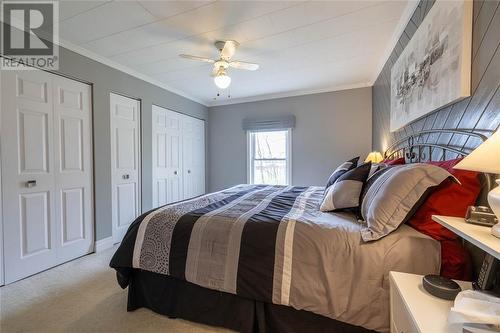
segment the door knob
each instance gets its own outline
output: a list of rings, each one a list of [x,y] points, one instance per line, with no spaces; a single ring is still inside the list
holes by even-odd
[[[29,188],[35,187],[37,185],[37,181],[35,180],[30,180],[26,182],[26,187]]]
[[[177,171],[174,171],[174,175],[177,175],[178,174]]]
[[[129,179],[130,177],[130,175],[128,174],[126,174],[121,177],[124,179]]]
[[[189,175],[191,172],[191,170],[188,170]]]

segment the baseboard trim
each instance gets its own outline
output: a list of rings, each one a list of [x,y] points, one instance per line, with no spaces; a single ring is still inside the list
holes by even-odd
[[[95,251],[96,253],[101,252],[114,246],[113,237],[111,236],[100,240],[97,240],[95,243]]]

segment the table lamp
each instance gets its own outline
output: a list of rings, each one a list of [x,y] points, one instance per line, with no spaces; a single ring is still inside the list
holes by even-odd
[[[453,168],[495,174],[500,174],[500,129],[462,160]],[[500,221],[500,187],[498,186],[491,190],[488,195],[488,202],[493,212]],[[493,226],[491,231],[492,235],[500,238],[500,223]],[[496,179],[496,183],[500,185],[500,179]]]
[[[365,162],[369,162],[370,161],[373,163],[380,163],[383,159],[383,157],[381,153],[377,151],[373,151],[375,152],[370,152],[367,157],[366,156]]]

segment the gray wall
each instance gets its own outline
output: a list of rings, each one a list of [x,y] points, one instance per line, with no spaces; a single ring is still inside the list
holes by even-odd
[[[472,63],[472,96],[463,100],[436,111],[416,121],[393,133],[390,133],[389,121],[390,117],[390,72],[392,66],[432,6],[434,1],[426,1],[422,0],[416,10],[374,85],[373,90],[373,148],[377,150],[383,150],[392,142],[409,134],[425,129],[453,129],[458,128],[485,132],[489,136],[492,130],[497,129],[500,123],[500,12],[499,1],[474,1],[473,8],[474,15],[473,28]],[[472,148],[476,146],[478,142],[465,141],[464,136],[439,135],[441,136],[428,136],[425,140],[441,143]]]
[[[103,239],[112,235],[111,212],[111,161],[109,96],[111,92],[133,97],[141,100],[142,162],[142,210],[146,211],[152,208],[152,140],[151,136],[152,118],[151,108],[154,104],[202,119],[207,120],[207,108],[204,106],[110,67],[63,48],[60,48],[60,69],[58,73],[93,84],[93,121],[95,192],[95,230],[96,240]]]
[[[334,168],[344,161],[356,155],[366,156],[371,148],[371,88],[357,89],[277,99],[209,108],[209,145],[210,149],[209,164],[209,190],[214,191],[236,184],[247,182],[246,169],[247,153],[246,134],[242,127],[242,119],[249,118],[295,114],[296,118],[296,126],[292,132],[292,185],[323,185]]]

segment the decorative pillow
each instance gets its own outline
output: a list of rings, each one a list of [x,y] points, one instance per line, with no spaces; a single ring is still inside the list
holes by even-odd
[[[327,188],[322,202],[319,209],[324,212],[355,208],[359,207],[360,197],[363,187],[371,168],[371,161],[360,166],[350,170],[341,175],[332,185]]]
[[[479,175],[477,172],[454,169],[453,168],[461,159],[438,162],[429,162],[429,163],[443,168],[449,172],[459,180],[460,184],[452,181],[451,179],[444,182],[433,192],[415,214],[407,223],[415,229],[437,240],[453,240],[459,238],[456,234],[432,220],[432,215],[439,215],[461,217],[465,216],[468,206],[474,205],[481,190],[481,185],[479,179]]]
[[[432,215],[440,215],[460,217],[464,217],[468,206],[475,204],[481,190],[481,185],[478,172],[454,169],[453,168],[462,158],[453,160],[428,163],[439,166],[447,170],[460,181],[461,185],[454,182],[450,179],[445,180],[428,198],[411,219],[407,223],[420,232],[433,238],[441,242],[441,275],[449,278],[463,280],[470,280],[471,276],[471,260],[469,255],[466,250],[458,239],[458,236],[436,222],[432,220]]]
[[[428,192],[440,184],[449,177],[453,177],[451,174],[442,168],[428,164],[418,163],[419,164],[397,165],[390,166],[375,173],[369,180],[366,185],[362,195],[361,214],[368,226],[361,231],[362,240],[367,241],[371,241],[379,239],[385,236],[396,229],[403,223],[410,218],[422,203],[427,196]]]
[[[345,162],[336,168],[329,178],[325,186],[325,194],[327,188],[334,184],[337,179],[346,172],[355,168],[357,165],[359,158],[359,156]]]

